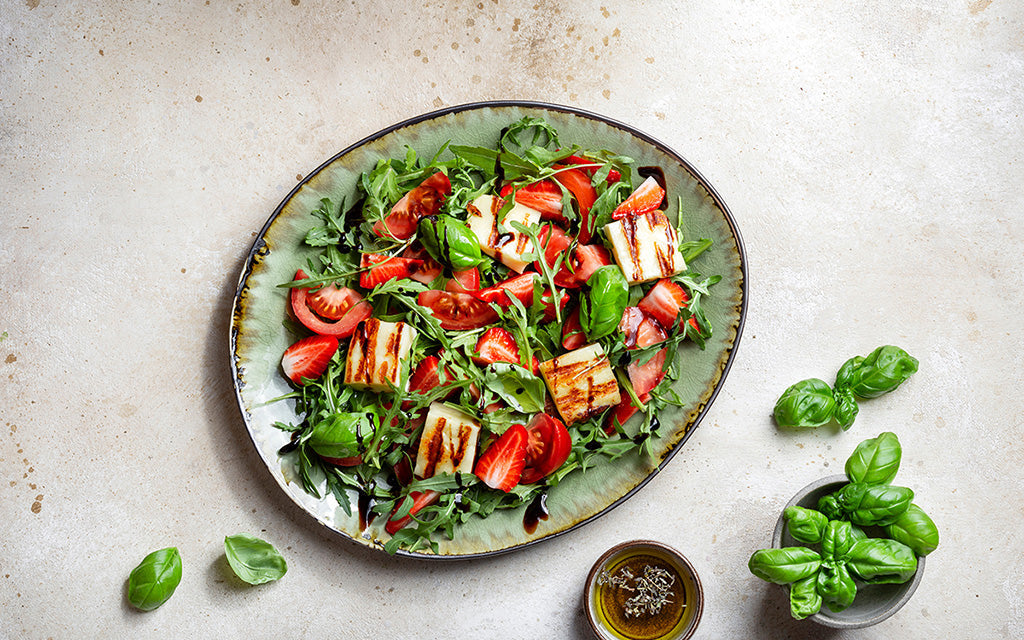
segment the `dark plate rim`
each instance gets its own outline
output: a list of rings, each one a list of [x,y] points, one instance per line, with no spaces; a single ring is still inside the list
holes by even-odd
[[[303,178],[282,200],[260,230],[247,255],[237,283],[231,310],[231,322],[229,330],[229,358],[235,397],[251,442],[270,471],[269,462],[256,442],[241,394],[237,361],[237,310],[256,257],[266,244],[264,239],[269,228],[295,194],[315,176],[335,161],[362,146],[411,125],[465,111],[487,108],[523,107],[560,112],[598,121],[626,132],[650,144],[677,161],[706,191],[724,215],[737,247],[741,277],[740,290],[740,311],[734,339],[720,377],[709,397],[679,441],[672,446],[657,466],[633,488],[596,513],[561,530],[539,538],[499,549],[477,553],[437,555],[399,550],[396,556],[429,560],[467,560],[497,556],[526,548],[570,532],[606,514],[634,495],[656,476],[684,445],[699,425],[722,389],[737,353],[746,319],[748,299],[747,257],[741,234],[732,213],[715,188],[690,162],[663,142],[631,126],[606,116],[575,107],[538,101],[500,100],[470,102],[420,114],[384,128],[350,145],[321,164]],[[361,543],[349,534],[332,527],[314,516],[314,520],[326,529],[348,541],[383,551],[381,545]],[[304,512],[312,516],[286,489],[285,494]]]

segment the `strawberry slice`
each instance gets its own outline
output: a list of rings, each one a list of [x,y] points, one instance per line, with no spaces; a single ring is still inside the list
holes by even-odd
[[[394,517],[403,503],[399,502],[395,507],[388,522],[385,526],[385,529],[388,534],[393,535],[398,531],[406,526],[412,521],[412,517],[424,508],[432,504],[438,500],[441,494],[438,491],[429,490],[421,492],[413,491],[408,494],[413,500],[413,504],[407,516],[395,520]]]
[[[618,427],[623,425],[635,414],[639,411],[639,408],[633,404],[632,398],[627,394],[623,394],[622,401],[608,412],[604,429],[605,432],[610,435],[616,431]],[[646,403],[650,398],[648,394],[638,395],[638,399],[642,402]]]
[[[425,393],[441,385],[440,372],[440,359],[436,356],[426,356],[417,366],[410,377],[409,384],[409,392],[418,393]]]
[[[423,264],[422,260],[398,257],[391,257],[384,255],[363,253],[361,259],[360,267],[365,270],[360,274],[360,286],[366,289],[371,289],[377,285],[392,279],[399,279],[411,277]]]
[[[479,458],[474,469],[474,474],[488,486],[506,493],[517,485],[523,472],[529,435],[525,427],[521,424],[514,424],[499,437]]]
[[[445,286],[446,291],[457,293],[471,293],[480,289],[480,276],[477,267],[473,267],[462,271],[454,271],[452,275],[452,279],[447,282]]]
[[[303,385],[303,378],[313,380],[319,378],[327,368],[331,359],[337,350],[339,345],[338,339],[333,336],[314,335],[300,340],[288,347],[282,357],[281,365],[286,376],[295,384]]]
[[[656,320],[665,330],[670,331],[676,327],[680,310],[687,307],[690,297],[682,286],[668,279],[663,279],[658,281],[639,303],[639,308]],[[695,317],[691,317],[688,322],[693,329],[699,330]]]
[[[664,379],[666,373],[663,369],[667,354],[667,348],[662,348],[649,360],[642,365],[632,361],[627,367],[627,372],[634,391],[639,397],[648,394]]]
[[[631,216],[639,215],[651,212],[660,208],[665,198],[665,191],[653,176],[649,176],[630,196],[613,211],[612,216],[616,220]]]
[[[515,192],[515,202],[540,212],[542,220],[550,220],[566,225],[568,221],[564,216],[562,206],[562,189],[551,180],[544,180],[517,188]],[[500,191],[499,195],[504,199],[514,190],[513,184],[506,184]]]
[[[618,330],[624,334],[624,343],[628,349],[643,348],[667,340],[667,335],[660,324],[637,307],[626,307],[619,325]]]
[[[357,292],[351,289],[330,284],[314,292],[307,295],[306,302],[310,308],[318,315],[328,320],[339,320],[344,317],[348,310],[361,300],[362,296]]]
[[[492,302],[504,307],[512,306],[509,296],[514,296],[528,309],[533,303],[534,280],[540,276],[536,273],[528,272],[511,278],[479,291],[474,294],[477,298],[485,302]]]
[[[586,283],[595,270],[603,266],[612,264],[610,254],[604,246],[595,244],[582,244],[577,246],[573,259],[574,274],[577,280],[581,283]]]
[[[479,338],[475,349],[478,355],[473,358],[479,364],[489,364],[497,362],[504,362],[519,364],[520,360],[519,348],[512,334],[506,329],[499,327],[492,327],[484,332]]]

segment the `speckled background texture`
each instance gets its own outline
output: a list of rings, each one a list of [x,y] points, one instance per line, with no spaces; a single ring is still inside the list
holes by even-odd
[[[698,567],[708,600],[697,638],[1024,638],[1024,403],[1021,399],[1024,278],[1024,5],[1008,0],[943,0],[928,3],[511,1],[451,2],[70,2],[0,0],[0,638],[199,638],[392,637],[587,638],[579,595],[590,564],[606,549],[628,538],[652,538],[677,547]],[[234,283],[257,231],[293,184],[339,150],[389,124],[440,107],[487,99],[530,99],[572,105],[627,122],[674,147],[704,173],[729,205],[743,234],[749,262],[750,307],[739,353],[722,392],[701,426],[669,466],[626,504],[579,530],[518,553],[481,561],[442,563],[393,559],[330,536],[282,495],[249,442],[230,385],[227,332]],[[900,482],[912,488],[943,534],[916,595],[899,614],[874,628],[839,633],[791,619],[781,589],[750,576],[746,559],[769,541],[779,510],[801,486],[838,471],[857,443],[884,430],[897,431],[905,450]],[[811,376],[829,379],[846,358],[885,343],[900,344],[921,361],[920,371],[894,394],[864,403],[852,430],[780,431],[769,419],[774,400],[788,384]],[[182,551],[185,576],[173,599],[153,613],[137,613],[124,599],[126,576],[146,553],[173,544]],[[251,588],[234,579],[223,557],[222,537],[242,530],[267,538],[285,553],[290,571],[280,582]]]

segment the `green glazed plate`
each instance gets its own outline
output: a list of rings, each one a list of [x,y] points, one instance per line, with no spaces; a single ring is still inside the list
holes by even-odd
[[[448,140],[454,144],[494,146],[501,129],[524,116],[540,116],[553,125],[564,142],[588,149],[606,149],[635,158],[638,167],[657,166],[664,172],[670,203],[669,218],[675,217],[677,198],[681,198],[686,239],[711,238],[715,243],[693,266],[703,274],[723,276],[704,305],[715,333],[703,352],[690,342],[683,345],[683,373],[674,388],[687,405],[664,411],[658,418],[662,425],[649,458],[634,454],[570,475],[550,491],[546,502],[550,515],[529,534],[524,526],[524,508],[498,511],[485,519],[475,518],[456,530],[454,539],[438,538],[439,552],[398,552],[402,555],[418,557],[469,558],[511,551],[572,530],[614,508],[648,482],[685,443],[717,395],[734,358],[743,327],[747,299],[744,249],[734,219],[712,186],[679,154],[639,131],[599,115],[564,106],[526,102],[484,102],[451,107],[399,123],[354,144],[326,162],[298,184],[273,213],[254,244],[239,279],[230,332],[231,361],[238,402],[253,443],[280,487],[293,501],[325,527],[349,539],[379,549],[387,538],[382,517],[363,529],[356,509],[347,516],[332,496],[319,500],[303,491],[292,469],[276,453],[290,438],[272,425],[275,421],[296,422],[292,401],[267,402],[292,390],[278,367],[283,351],[296,339],[282,326],[288,304],[287,290],[277,286],[290,280],[312,251],[303,245],[304,233],[316,221],[310,214],[323,197],[354,202],[357,177],[381,158],[403,157],[408,144],[422,157],[431,157]]]

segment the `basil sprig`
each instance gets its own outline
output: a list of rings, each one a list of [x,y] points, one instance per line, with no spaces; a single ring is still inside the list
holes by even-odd
[[[133,606],[143,611],[150,611],[164,604],[174,593],[181,580],[182,574],[182,565],[179,550],[173,546],[149,553],[130,574],[128,584],[128,599]]]
[[[287,564],[283,557],[271,543],[245,533],[240,533],[225,537],[224,543],[226,558],[233,571],[240,579],[249,584],[256,585],[277,580],[284,576],[287,571]]]
[[[595,341],[614,332],[620,323],[629,298],[629,286],[620,268],[615,265],[605,265],[594,271],[587,282],[589,288],[588,295],[580,297],[580,322],[590,341]]]
[[[453,217],[445,215],[423,217],[418,224],[419,239],[430,255],[440,263],[449,265],[456,270],[465,270],[477,266],[483,260],[477,238],[465,223]]]

